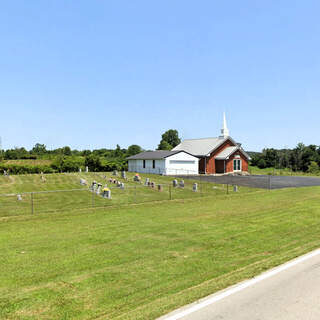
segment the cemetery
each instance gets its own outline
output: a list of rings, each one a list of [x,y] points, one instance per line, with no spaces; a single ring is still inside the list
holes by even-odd
[[[254,191],[255,189],[232,187],[205,182],[179,179],[172,177],[149,174],[141,174],[122,171],[120,173],[116,171],[103,173],[87,172],[80,172],[74,173],[50,174],[31,174],[15,176],[6,175],[0,176],[0,216],[38,213],[55,211],[114,206],[126,204],[134,204],[153,201],[161,201],[183,199],[190,199],[200,197],[225,195],[227,193],[245,192],[245,193]]]
[[[273,267],[319,246],[319,187],[276,190],[258,190],[232,186],[225,186],[179,178],[140,174],[140,179],[135,178],[135,173],[126,173],[126,181],[121,174],[84,172],[71,174],[45,174],[46,182],[41,182],[41,175],[0,176],[0,235],[0,260],[4,261],[0,275],[2,304],[0,310],[0,318],[9,319],[78,319],[104,319],[107,313],[109,319],[154,319],[175,308],[197,299]],[[172,201],[168,200],[171,189]]]

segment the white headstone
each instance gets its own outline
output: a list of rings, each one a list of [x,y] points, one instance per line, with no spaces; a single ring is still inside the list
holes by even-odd
[[[87,181],[86,180],[81,178],[80,180],[80,184],[83,185],[87,185]]]
[[[105,190],[103,190],[102,197],[104,198],[111,199],[111,190],[109,189]]]
[[[199,184],[195,183],[193,185],[193,191],[196,192],[198,191],[198,185]]]
[[[93,181],[90,189],[91,189],[92,192],[95,192],[96,190],[97,185],[96,181]]]
[[[20,201],[22,201],[22,197],[19,193],[17,196],[17,200]]]
[[[86,173],[90,172],[89,171],[89,169],[87,165],[85,169]]]
[[[176,179],[172,181],[173,185],[173,187],[177,187],[178,183],[178,181]]]
[[[101,192],[102,183],[101,185],[100,182],[97,186],[96,194],[99,195]]]
[[[150,179],[148,178],[146,178],[145,183],[144,185],[147,186],[148,186],[148,185],[150,181]]]
[[[238,192],[238,186],[236,185],[233,186],[233,191],[236,192]]]
[[[181,180],[179,183],[180,188],[184,188],[184,184],[185,186],[184,181],[185,180]]]

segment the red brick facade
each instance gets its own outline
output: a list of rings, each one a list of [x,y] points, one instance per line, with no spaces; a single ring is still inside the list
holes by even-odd
[[[211,153],[210,157],[204,157],[200,159],[199,164],[199,172],[202,173],[212,174],[219,173],[230,173],[234,172],[234,159],[241,159],[241,171],[248,171],[248,158],[239,150],[232,154],[228,160],[216,160],[216,156],[228,147],[235,146],[235,145],[232,141],[228,139],[224,143]]]

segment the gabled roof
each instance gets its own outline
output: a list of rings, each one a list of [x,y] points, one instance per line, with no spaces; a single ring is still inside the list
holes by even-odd
[[[228,147],[226,148],[218,154],[215,158],[215,159],[219,160],[223,160],[228,159],[230,155],[231,155],[235,152],[240,149],[239,146],[235,146],[231,147]]]
[[[249,160],[251,160],[250,156],[238,145],[239,146],[228,147],[221,151],[215,158],[217,160],[225,160],[229,159],[229,157],[237,151],[239,151]]]
[[[184,150],[174,150],[170,151],[164,150],[157,150],[155,151],[148,151],[142,152],[138,154],[128,157],[127,160],[157,160],[164,159],[168,157],[181,152],[185,152]],[[188,152],[186,152],[186,153],[190,154]]]
[[[215,137],[217,138],[212,138],[192,139],[188,139],[183,141],[177,146],[172,150],[174,151],[179,150],[183,150],[193,155],[198,156],[206,156],[210,155],[210,154],[227,140],[229,140],[236,145],[238,144],[230,137]]]

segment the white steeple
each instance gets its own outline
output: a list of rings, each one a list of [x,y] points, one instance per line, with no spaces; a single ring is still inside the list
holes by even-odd
[[[229,129],[227,127],[226,116],[224,111],[223,118],[223,128],[221,130],[221,137],[225,138],[229,136]]]

